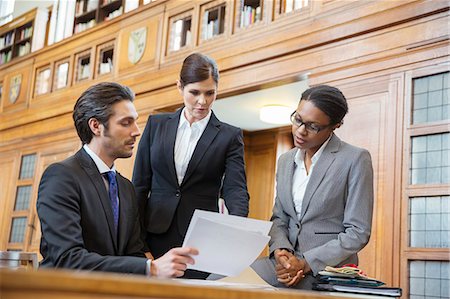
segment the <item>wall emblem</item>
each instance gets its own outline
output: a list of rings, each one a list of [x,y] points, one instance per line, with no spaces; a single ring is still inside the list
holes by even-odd
[[[147,32],[147,27],[142,27],[131,32],[129,37],[128,44],[128,58],[131,63],[136,64],[142,57],[146,46]]]
[[[20,91],[22,80],[22,74],[18,74],[18,75],[12,77],[10,81],[9,100],[13,105],[17,100],[20,93]]]

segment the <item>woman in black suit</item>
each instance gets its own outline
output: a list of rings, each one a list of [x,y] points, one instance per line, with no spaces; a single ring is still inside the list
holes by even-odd
[[[195,53],[190,55],[184,60],[177,86],[185,106],[172,114],[162,114],[150,116],[140,142],[133,171],[133,180],[141,213],[141,218],[149,251],[156,259],[172,248],[182,245],[189,223],[195,209],[218,211],[218,197],[223,198],[231,215],[248,216],[248,197],[244,164],[244,147],[241,129],[219,121],[210,108],[216,99],[219,74],[215,61],[204,55]],[[196,271],[187,271],[184,278],[204,278],[209,274]]]

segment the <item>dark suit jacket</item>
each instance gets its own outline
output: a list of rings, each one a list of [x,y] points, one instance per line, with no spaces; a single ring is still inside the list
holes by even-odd
[[[119,195],[119,217],[118,236],[114,233],[113,214],[105,184],[93,160],[82,148],[73,156],[62,162],[50,165],[45,171],[40,182],[37,204],[37,211],[40,219],[42,235],[40,249],[43,259],[40,267],[51,267],[145,274],[146,262],[143,252],[143,242],[140,238],[140,230],[134,190],[130,181],[118,174],[117,178]]]
[[[163,114],[150,116],[140,142],[133,172],[133,183],[135,187],[146,230],[151,233],[163,233],[167,231],[176,215],[179,232],[184,236],[195,209],[218,211],[217,201],[220,195],[224,199],[231,215],[247,216],[249,195],[247,191],[244,161],[244,149],[242,133],[240,129],[219,121],[213,113],[194,151],[182,183],[178,183],[174,161],[174,148],[180,116],[182,109],[172,114]]]

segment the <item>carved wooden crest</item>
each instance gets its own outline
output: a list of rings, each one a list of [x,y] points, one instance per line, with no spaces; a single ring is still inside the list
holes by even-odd
[[[136,64],[142,57],[145,50],[146,45],[147,33],[147,27],[141,27],[131,32],[129,37],[128,44],[128,58],[131,63]]]
[[[22,74],[18,74],[18,75],[13,76],[10,81],[9,100],[13,105],[17,100],[20,93],[20,91],[22,80]]]

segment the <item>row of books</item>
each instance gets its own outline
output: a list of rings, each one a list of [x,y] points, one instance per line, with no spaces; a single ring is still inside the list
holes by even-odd
[[[394,287],[386,287],[384,282],[371,278],[366,275],[355,265],[345,265],[342,267],[333,267],[327,266],[324,271],[320,271],[316,281],[313,285],[313,290],[361,294],[382,296],[395,297],[400,297],[402,294],[402,289]]]
[[[255,23],[257,21],[261,20],[261,7],[259,6],[255,8],[256,7],[248,6],[244,6],[242,10],[241,9],[240,27],[246,27],[251,24]]]
[[[96,21],[97,20],[93,19],[88,22],[84,23],[79,23],[75,25],[75,29],[74,32],[77,33],[78,33],[93,27],[96,25]]]
[[[110,20],[121,15],[122,15],[123,11],[122,5],[120,8],[108,14],[108,16],[104,19],[106,20]]]
[[[33,32],[33,28],[32,26],[30,27],[24,28],[24,29],[20,31],[20,35],[19,40],[21,40],[31,37]]]
[[[12,52],[10,49],[9,51],[2,53],[0,53],[0,65],[6,63],[10,61],[12,57]]]
[[[26,42],[25,44],[19,46],[18,53],[18,55],[19,57],[27,54],[30,53],[31,49],[31,44],[30,42]]]
[[[14,32],[9,32],[4,35],[0,37],[0,49],[4,48],[5,47],[10,46],[13,42],[14,36]]]
[[[85,64],[81,64],[80,62],[78,72],[78,80],[88,79],[90,75],[90,63]]]
[[[98,6],[98,0],[86,0],[88,1],[82,0],[80,0],[76,2],[75,9],[75,15],[77,16],[81,15],[86,12],[89,12],[93,10],[96,10]]]

